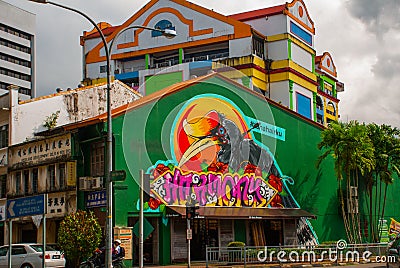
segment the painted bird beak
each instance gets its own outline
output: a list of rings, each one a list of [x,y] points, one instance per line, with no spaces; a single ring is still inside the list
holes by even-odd
[[[189,147],[182,156],[178,166],[180,167],[182,166],[190,160],[190,159],[198,154],[207,148],[211,147],[216,145],[216,141],[211,138],[205,138],[198,140],[191,144]]]
[[[215,137],[211,137],[211,130],[215,128],[219,125],[220,118],[218,112],[214,111],[210,111],[210,112],[203,116],[204,117],[194,119],[189,122],[185,119],[183,123],[183,128],[186,134],[195,140],[187,149],[182,156],[179,163],[179,167],[183,166],[186,163],[192,158],[206,149],[213,146],[219,144]]]

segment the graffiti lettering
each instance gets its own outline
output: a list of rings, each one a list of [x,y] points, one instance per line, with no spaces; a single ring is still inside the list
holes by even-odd
[[[206,173],[190,172],[186,174],[182,172],[179,168],[175,168],[173,171],[169,170],[152,182],[152,192],[159,198],[169,205],[185,205],[189,195],[201,206],[224,206],[267,207],[273,197],[277,194],[277,190],[260,177],[246,174],[242,176],[238,174],[218,174],[210,172]]]

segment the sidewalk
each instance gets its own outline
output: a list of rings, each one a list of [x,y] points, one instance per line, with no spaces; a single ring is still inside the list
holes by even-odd
[[[373,262],[369,263],[337,263],[339,264],[333,263],[318,263],[308,264],[302,263],[284,264],[280,265],[275,263],[271,264],[246,264],[246,268],[298,268],[323,267],[334,267],[347,266],[367,268],[378,268],[386,267],[386,263],[376,263]],[[187,264],[175,264],[177,265],[159,266],[143,266],[150,268],[187,268]],[[228,268],[243,268],[245,265],[209,265],[209,267]],[[200,263],[196,262],[191,264],[191,268],[202,268],[206,267],[206,263]],[[136,266],[132,268],[137,268]]]

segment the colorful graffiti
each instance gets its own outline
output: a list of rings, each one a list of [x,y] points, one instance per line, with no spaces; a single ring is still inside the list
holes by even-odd
[[[277,193],[277,191],[263,179],[252,174],[246,174],[242,175],[236,174],[225,174],[210,172],[205,173],[191,172],[185,173],[177,167],[172,170],[168,170],[155,180],[152,185],[152,191],[162,200],[169,205],[185,205],[189,197],[201,206],[235,206],[258,207],[267,207]]]
[[[270,149],[259,141],[253,138],[253,131],[261,133],[261,124],[267,125],[272,128],[279,130],[280,140],[284,140],[285,130],[244,115],[238,107],[229,100],[223,97],[215,95],[201,95],[188,101],[178,114],[171,132],[171,148],[172,160],[158,162],[147,171],[152,172],[155,179],[152,184],[154,195],[167,205],[186,205],[189,195],[193,201],[202,206],[235,206],[258,207],[298,207],[285,182],[289,181],[281,172]],[[273,138],[278,138],[277,133]]]

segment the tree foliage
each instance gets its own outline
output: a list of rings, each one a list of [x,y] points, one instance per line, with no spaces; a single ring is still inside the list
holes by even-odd
[[[399,129],[386,125],[368,124],[368,133],[374,148],[375,168],[366,174],[365,178],[367,193],[369,197],[369,220],[370,226],[371,242],[379,242],[380,238],[380,231],[378,228],[379,219],[384,217],[387,191],[389,185],[392,184],[394,175],[400,176],[400,141],[399,139],[400,133]]]
[[[59,232],[58,231],[59,246],[64,253],[67,259],[74,267],[78,267],[78,265],[83,259],[88,258],[99,245],[101,241],[101,228],[97,220],[92,212],[78,210],[78,211],[67,216],[63,220],[60,225]]]
[[[379,238],[378,236],[379,230],[377,229],[379,218],[383,218],[385,209],[387,189],[389,184],[393,182],[394,175],[400,175],[400,149],[399,130],[390,126],[384,125],[379,126],[375,124],[361,124],[356,121],[352,121],[348,123],[332,122],[321,134],[321,141],[318,145],[319,150],[325,150],[318,160],[317,166],[319,166],[322,160],[330,156],[334,159],[334,167],[338,182],[339,195],[338,197],[341,205],[344,224],[348,238],[351,243],[358,243],[362,242],[360,218],[360,214],[357,209],[359,200],[352,197],[351,188],[360,190],[359,183],[365,184],[366,194],[369,198],[369,226],[372,242],[378,242]]]
[[[358,187],[359,181],[358,174],[361,173],[363,175],[373,169],[375,165],[375,161],[373,156],[374,150],[368,134],[368,130],[365,124],[361,124],[356,121],[352,121],[348,123],[336,122],[332,122],[327,129],[321,133],[321,142],[317,145],[320,150],[325,149],[325,151],[320,157],[317,166],[323,160],[330,155],[334,158],[334,165],[335,171],[338,181],[339,196],[338,196],[341,207],[344,225],[349,242],[354,243],[361,243],[360,217],[359,213],[354,213],[359,204],[354,204],[351,194],[351,187]]]

